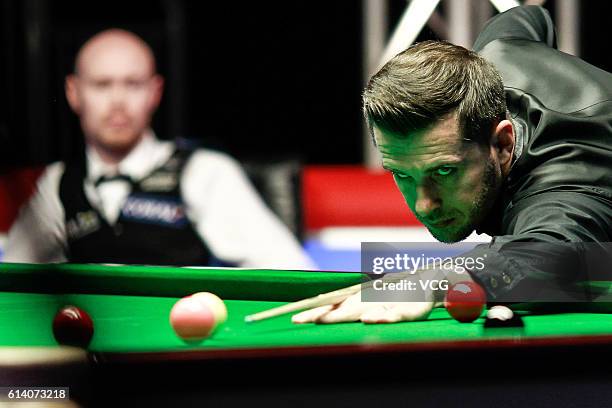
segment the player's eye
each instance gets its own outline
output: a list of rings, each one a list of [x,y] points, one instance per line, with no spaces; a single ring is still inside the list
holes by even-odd
[[[145,86],[146,82],[145,80],[128,80],[126,83],[127,87],[133,89],[139,89]]]
[[[403,173],[392,170],[391,172],[396,179],[405,180],[412,180],[412,177]]]
[[[98,80],[96,81],[92,81],[91,84],[94,88],[101,90],[109,88],[111,85],[111,81],[105,80]]]
[[[456,168],[448,166],[443,166],[435,170],[434,175],[440,177],[446,177],[452,175],[456,172]]]

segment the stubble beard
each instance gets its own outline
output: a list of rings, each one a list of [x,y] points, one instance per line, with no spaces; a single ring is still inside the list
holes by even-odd
[[[483,177],[483,186],[479,194],[473,201],[466,221],[449,235],[443,233],[446,231],[435,232],[430,230],[430,232],[438,241],[451,244],[461,241],[468,237],[476,228],[487,217],[497,198],[501,184],[501,175],[496,166],[493,160],[489,157]]]

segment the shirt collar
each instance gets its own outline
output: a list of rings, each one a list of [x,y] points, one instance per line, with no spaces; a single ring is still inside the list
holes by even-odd
[[[93,182],[103,176],[112,176],[117,174],[121,174],[127,176],[136,181],[141,180],[153,170],[161,165],[168,160],[173,151],[172,143],[159,141],[152,130],[147,130],[139,142],[121,162],[117,165],[113,165],[103,161],[95,150],[91,146],[87,146],[86,150],[88,179]]]

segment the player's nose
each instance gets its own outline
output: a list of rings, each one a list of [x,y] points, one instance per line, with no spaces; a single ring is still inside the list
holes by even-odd
[[[111,89],[111,96],[110,94],[111,101],[115,106],[124,104],[126,96],[126,91],[125,87],[119,84],[115,84]]]
[[[416,194],[415,209],[416,215],[422,218],[428,218],[435,211],[440,208],[440,203],[438,198],[434,194],[431,190],[425,187],[418,187],[416,190]]]

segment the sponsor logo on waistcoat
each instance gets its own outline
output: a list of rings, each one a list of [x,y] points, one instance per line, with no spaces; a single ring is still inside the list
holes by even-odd
[[[184,226],[187,222],[182,202],[175,199],[143,195],[133,195],[128,197],[127,201],[121,210],[121,214],[125,219],[140,222],[160,225],[178,228]]]
[[[175,189],[178,183],[178,176],[176,173],[166,172],[158,172],[146,178],[140,182],[140,186],[141,190],[146,191],[155,191],[166,192]]]
[[[94,210],[88,210],[90,211],[78,212],[73,219],[68,220],[66,225],[68,237],[71,239],[77,239],[94,232],[100,229],[101,223],[99,216]]]

